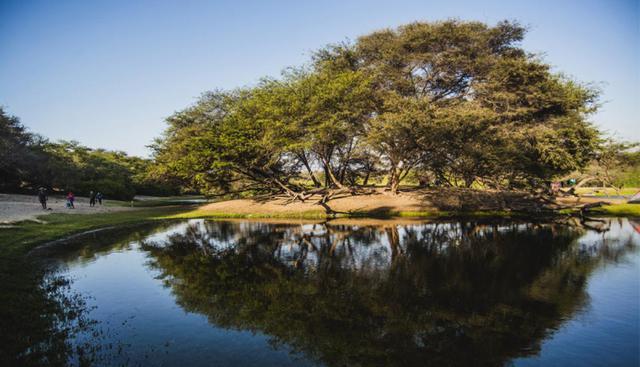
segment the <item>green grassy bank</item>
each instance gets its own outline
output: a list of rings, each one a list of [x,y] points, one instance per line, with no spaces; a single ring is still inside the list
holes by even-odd
[[[617,204],[613,205],[607,205],[597,208],[590,210],[590,213],[601,215],[611,216],[626,217],[640,217],[640,204]]]
[[[192,196],[175,196],[151,198],[142,200],[133,200],[129,201],[117,200],[106,200],[105,205],[109,207],[126,207],[145,208],[165,206],[186,205],[192,205],[194,200],[204,200],[205,196],[198,196],[194,195]]]
[[[83,232],[113,226],[140,224],[146,222],[162,220],[193,208],[192,207],[178,206],[166,206],[135,210],[83,215],[65,214],[48,215],[40,217],[38,221],[21,221],[0,229],[0,249],[5,257],[21,256],[39,244]]]
[[[596,197],[604,197],[620,195],[627,196],[631,196],[635,194],[640,191],[640,188],[635,187],[631,187],[623,188],[618,191],[613,188],[591,187],[582,187],[575,190],[577,195],[592,195]]]
[[[227,218],[268,219],[268,218],[287,219],[318,219],[341,218],[396,218],[400,217],[407,218],[440,218],[463,217],[506,217],[519,216],[519,213],[507,211],[480,211],[464,212],[442,211],[358,211],[329,214],[323,211],[286,212],[270,213],[255,213],[251,214],[243,213],[227,213],[203,210],[197,210],[170,215],[165,218],[170,219],[216,218],[222,219]]]
[[[40,222],[32,221],[22,221],[0,229],[0,246],[5,256],[19,255],[27,252],[38,244],[66,237],[74,234],[106,227],[137,224],[153,221],[173,219],[210,218],[243,218],[320,219],[348,217],[359,218],[367,217],[374,218],[392,218],[396,217],[427,218],[453,218],[494,217],[498,218],[521,217],[531,217],[532,213],[523,213],[508,211],[476,211],[466,212],[444,211],[397,212],[389,211],[353,212],[333,214],[328,214],[320,210],[300,212],[260,213],[253,214],[225,213],[204,210],[186,206],[159,206],[135,210],[107,213],[83,215],[62,214],[43,216]],[[631,216],[640,217],[640,204],[617,204],[608,205],[590,210],[593,215],[614,216]],[[570,214],[574,211],[563,211],[558,214]]]
[[[537,215],[534,213],[518,212],[505,210],[501,211],[399,211],[356,211],[344,213],[328,214],[321,210],[297,212],[259,213],[249,214],[243,213],[221,212],[198,209],[179,213],[166,216],[169,219],[214,218],[253,218],[257,219],[264,218],[318,219],[348,217],[395,218],[393,217],[434,218],[489,217],[503,218],[516,217],[531,217]],[[608,216],[631,216],[640,217],[640,204],[614,204],[592,209],[591,208],[590,213]],[[558,212],[558,214],[565,214],[578,213],[577,209]]]

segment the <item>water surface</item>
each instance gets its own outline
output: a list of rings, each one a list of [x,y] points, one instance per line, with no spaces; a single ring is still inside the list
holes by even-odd
[[[632,228],[635,223],[624,218],[591,223],[587,226],[500,221],[450,222],[364,222],[344,220],[325,223],[293,223],[192,220],[110,236],[100,235],[42,256],[55,259],[60,267],[56,274],[71,281],[69,292],[82,295],[87,303],[86,318],[96,321],[92,328],[73,335],[71,345],[93,345],[87,355],[72,354],[69,361],[92,360],[94,365],[285,366],[348,366],[482,365],[633,366],[639,365],[640,294],[640,235]]]

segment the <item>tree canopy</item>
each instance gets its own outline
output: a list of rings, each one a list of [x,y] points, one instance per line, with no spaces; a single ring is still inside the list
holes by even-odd
[[[535,188],[553,178],[582,168],[594,158],[600,139],[599,132],[587,119],[597,109],[598,91],[554,72],[538,57],[524,51],[519,44],[527,31],[517,23],[505,21],[492,26],[477,22],[449,20],[435,23],[418,22],[367,34],[353,42],[330,45],[314,53],[310,66],[287,70],[280,79],[264,79],[254,87],[205,93],[198,102],[167,119],[168,129],[154,144],[156,177],[177,179],[185,185],[210,193],[282,193],[304,200],[310,193],[343,190],[355,192],[367,185],[374,176],[395,193],[403,180],[410,175],[420,178],[421,184],[470,187],[474,184],[492,188]]]
[[[109,198],[120,199],[131,199],[135,194],[164,195],[177,193],[176,186],[154,180],[147,175],[149,167],[153,164],[152,160],[130,156],[123,152],[89,148],[73,141],[51,142],[39,135],[30,132],[25,128],[17,117],[8,114],[0,107],[0,188],[3,192],[12,191],[30,191],[40,186],[46,186],[55,190],[67,190],[86,195],[92,190],[101,192]]]

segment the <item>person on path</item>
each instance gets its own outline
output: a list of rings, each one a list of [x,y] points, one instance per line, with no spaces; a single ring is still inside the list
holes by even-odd
[[[103,194],[101,192],[97,192],[96,196],[97,202],[98,200],[99,205],[102,205]]]
[[[41,186],[38,190],[38,194],[37,194],[39,202],[41,203],[43,209],[46,210],[47,208],[47,201],[48,199],[47,192],[46,188],[42,187]]]
[[[90,191],[90,207],[91,207],[95,206],[96,200],[96,193],[94,191]]]
[[[69,191],[67,195],[67,207],[71,209],[75,209],[74,205],[75,197],[73,193],[73,192]]]

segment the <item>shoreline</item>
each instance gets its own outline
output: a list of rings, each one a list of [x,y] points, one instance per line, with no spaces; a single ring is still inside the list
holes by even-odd
[[[387,205],[397,198],[381,195],[373,195],[373,200],[377,202],[377,207],[371,207],[372,199],[358,196],[333,200],[328,203],[339,209],[339,212],[328,213],[319,205],[308,203],[288,203],[263,201],[244,199],[221,201],[201,206],[191,205],[153,207],[103,213],[44,215],[39,216],[33,220],[27,220],[11,223],[0,228],[0,246],[7,255],[25,254],[36,247],[49,242],[62,240],[89,231],[103,230],[107,228],[162,221],[189,219],[197,219],[318,220],[353,219],[389,220],[470,219],[478,218],[489,219],[550,220],[565,217],[576,217],[581,215],[580,208],[561,209],[557,210],[545,209],[535,211],[481,208],[473,210],[444,210],[433,207],[419,207],[404,196],[404,205]],[[640,217],[640,204],[615,203],[589,209],[585,214],[602,217]],[[354,203],[358,205],[354,210],[343,210]],[[384,198],[381,204],[377,198]]]
[[[580,214],[583,209],[587,213],[608,216],[640,216],[640,204],[627,204],[626,200],[618,198],[582,197],[560,197],[553,200],[541,199],[524,192],[482,191],[458,189],[456,190],[421,190],[409,191],[394,195],[381,191],[358,195],[347,194],[333,198],[324,204],[319,204],[320,196],[311,197],[303,202],[298,201],[292,202],[289,198],[283,197],[235,199],[210,203],[188,212],[177,214],[171,218],[297,218],[313,219],[336,218],[451,218],[488,217],[511,218],[529,218],[554,217]]]
[[[112,227],[117,228],[155,222],[167,221],[169,216],[184,212],[194,208],[191,206],[166,206],[164,207],[144,208],[132,210],[81,215],[73,214],[45,215],[39,217],[34,220],[26,220],[13,223],[0,229],[0,249],[6,259],[24,256],[33,249],[43,244],[60,240],[88,232],[99,231]]]
[[[303,212],[251,213],[218,212],[196,209],[198,210],[177,214],[165,218],[168,219],[267,219],[271,218],[280,219],[326,219],[349,218],[391,219],[402,218],[429,219],[484,218],[507,218],[530,219],[553,218],[579,215],[580,209],[569,209],[536,213],[532,212],[503,210],[499,211],[410,211],[388,212],[383,213],[377,212],[357,212],[328,214],[319,211]],[[587,213],[591,215],[610,217],[640,217],[640,204],[613,204],[589,210]]]

